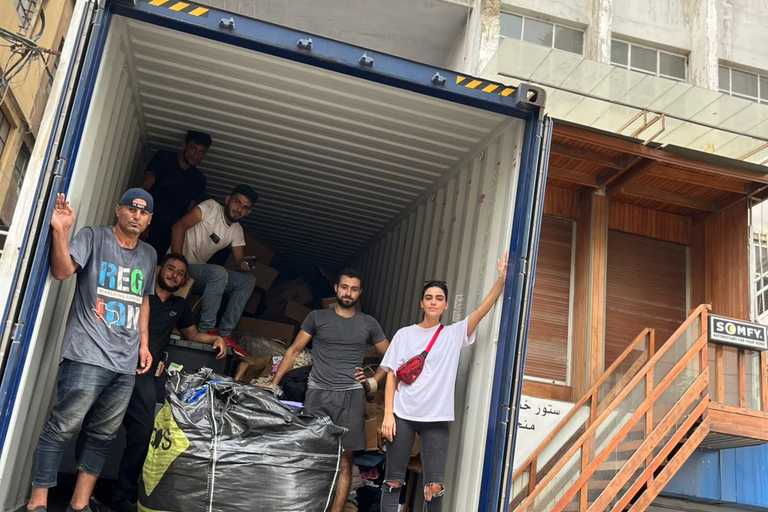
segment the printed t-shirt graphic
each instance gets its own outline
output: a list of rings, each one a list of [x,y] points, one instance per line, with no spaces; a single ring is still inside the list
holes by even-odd
[[[154,276],[156,257],[154,249],[140,240],[134,250],[120,247],[110,226],[85,227],[77,233],[70,245],[70,255],[79,268],[77,274],[77,285],[64,336],[62,358],[95,365],[120,373],[131,374],[136,370],[139,345],[139,319],[143,297],[154,293]]]

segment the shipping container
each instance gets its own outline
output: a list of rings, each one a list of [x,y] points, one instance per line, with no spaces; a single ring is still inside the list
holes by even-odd
[[[111,223],[120,191],[139,182],[147,156],[156,148],[174,149],[187,129],[206,130],[215,141],[202,167],[208,177],[209,193],[221,199],[238,182],[250,183],[262,196],[248,223],[278,248],[307,262],[334,269],[348,262],[360,266],[366,276],[365,309],[380,321],[388,334],[417,318],[417,295],[425,278],[442,278],[451,283],[451,321],[459,319],[477,305],[494,280],[496,259],[509,249],[510,265],[504,299],[481,325],[477,343],[463,354],[457,386],[457,416],[452,431],[447,478],[448,510],[501,510],[510,476],[517,398],[520,393],[527,321],[546,176],[549,123],[543,115],[544,91],[526,84],[508,87],[191,3],[156,0],[78,2],[42,126],[0,264],[3,372],[0,387],[0,509],[17,510],[28,496],[32,452],[49,407],[59,361],[60,343],[75,281],[57,282],[48,275],[49,220],[56,192],[66,192],[77,213],[77,227]]]

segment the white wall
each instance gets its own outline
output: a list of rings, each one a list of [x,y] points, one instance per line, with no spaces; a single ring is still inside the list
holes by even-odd
[[[731,62],[764,70],[768,70],[768,32],[768,3],[764,0],[718,0],[719,49],[720,58]]]
[[[658,45],[671,47],[677,49],[690,50],[690,39],[688,27],[688,13],[686,9],[686,0],[614,0],[613,9],[613,32],[618,35],[627,36]]]

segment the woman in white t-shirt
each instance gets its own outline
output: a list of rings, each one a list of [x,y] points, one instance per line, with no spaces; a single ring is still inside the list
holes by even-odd
[[[450,423],[454,420],[454,390],[461,348],[474,343],[477,326],[494,305],[504,288],[508,259],[506,255],[498,261],[498,278],[478,308],[461,321],[445,327],[441,330],[425,360],[421,374],[410,385],[398,381],[396,373],[398,368],[411,358],[423,352],[439,328],[441,316],[448,308],[448,287],[444,281],[430,281],[424,284],[420,305],[425,315],[420,323],[401,328],[396,332],[380,366],[387,370],[385,398],[385,411],[382,427],[383,436],[387,439],[386,471],[381,502],[381,512],[397,512],[400,493],[415,434],[419,434],[422,442],[421,456],[425,486],[424,495],[427,511],[440,511],[444,492],[444,469],[448,447]]]

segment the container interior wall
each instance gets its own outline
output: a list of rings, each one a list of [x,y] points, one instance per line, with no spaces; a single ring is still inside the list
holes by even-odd
[[[134,179],[140,161],[143,141],[137,92],[133,88],[122,30],[114,30],[109,34],[84,129],[68,194],[77,215],[75,232],[84,226],[110,224],[114,217],[114,207],[121,191]],[[74,278],[61,284],[50,277],[42,297],[40,313],[37,317],[8,436],[0,481],[0,503],[3,511],[16,511],[28,498],[34,447],[53,398],[63,331],[75,284]]]
[[[480,304],[496,277],[496,262],[509,245],[522,139],[522,123],[511,120],[508,125],[489,139],[483,147],[461,163],[450,177],[437,185],[424,199],[405,212],[359,256],[356,263],[366,277],[365,308],[379,320],[387,333],[393,334],[400,327],[420,320],[418,301],[423,281],[431,279],[447,280],[449,288],[449,312],[447,323],[459,321]],[[476,344],[463,350],[456,386],[456,420],[452,426],[446,474],[446,510],[475,510],[478,503],[501,309],[497,306],[479,326]]]

